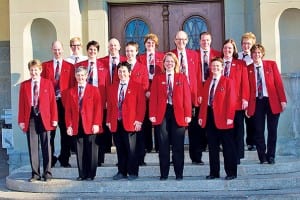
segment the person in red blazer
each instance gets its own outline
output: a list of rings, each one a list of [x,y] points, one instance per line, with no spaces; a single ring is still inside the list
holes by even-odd
[[[162,65],[163,61],[164,53],[158,52],[156,49],[158,48],[159,44],[158,36],[156,34],[150,33],[144,36],[144,43],[146,51],[146,52],[142,54],[137,57],[137,60],[144,65],[147,66],[147,70],[149,79],[149,88],[147,92],[146,93],[146,105],[147,103],[146,109],[146,113],[142,129],[143,134],[139,135],[142,136],[141,140],[145,142],[143,142],[139,143],[142,144],[140,151],[138,151],[142,154],[140,155],[139,160],[140,165],[147,165],[144,161],[145,156],[146,154],[145,149],[147,152],[151,152],[153,148],[152,131],[152,124],[150,120],[149,119],[149,103],[150,89],[153,78],[156,74],[162,73],[162,69],[163,67]],[[158,151],[158,143],[157,138],[158,132],[156,127],[154,127],[155,149],[157,153]]]
[[[83,67],[78,67],[75,74],[77,82],[77,85],[67,91],[66,94],[65,119],[67,127],[67,134],[70,136],[75,136],[76,144],[76,148],[77,162],[79,175],[77,179],[78,181],[85,180],[94,180],[96,174],[98,158],[98,147],[96,144],[96,135],[102,132],[102,125],[103,109],[101,101],[100,94],[98,88],[91,85],[87,83],[87,78],[88,76],[87,69]]]
[[[177,57],[179,61],[180,65],[180,72],[185,71],[189,85],[191,94],[192,108],[192,120],[188,127],[188,135],[190,143],[189,146],[189,153],[193,164],[198,164],[202,165],[204,164],[200,155],[201,151],[197,152],[199,149],[198,147],[200,143],[199,136],[200,135],[198,131],[197,124],[197,115],[195,115],[199,108],[198,97],[198,88],[201,77],[197,52],[193,50],[187,49],[186,46],[188,43],[188,36],[186,32],[182,31],[178,31],[175,37],[174,41],[176,45],[176,49],[171,50]]]
[[[207,130],[207,135],[209,152],[210,174],[205,179],[214,179],[220,177],[220,160],[219,156],[220,142],[223,148],[224,166],[226,174],[225,180],[235,179],[237,176],[236,150],[234,140],[233,122],[236,108],[235,105],[236,97],[234,85],[232,80],[222,75],[224,67],[222,58],[216,57],[211,60],[210,68],[212,72],[212,76],[205,82],[203,90],[203,95],[201,98],[201,107],[198,119],[199,125]]]
[[[70,151],[72,144],[72,139],[66,133],[66,128],[64,118],[64,114],[63,95],[65,90],[72,87],[75,83],[74,73],[74,69],[73,65],[63,60],[62,53],[63,55],[63,49],[62,45],[60,41],[54,41],[51,48],[53,56],[53,59],[42,63],[43,69],[41,76],[52,81],[55,92],[56,99],[58,112],[58,118],[59,116],[58,124],[60,131],[61,141],[61,145],[60,154],[58,158],[62,167],[72,167],[69,163],[69,158],[71,154]],[[55,147],[54,142],[56,133],[56,129],[51,132],[51,137],[50,141],[52,150],[52,168],[57,161],[57,157],[55,155]]]
[[[141,129],[146,107],[145,98],[145,92],[143,86],[132,79],[131,70],[132,65],[126,62],[123,62],[118,64],[118,75],[120,80],[119,82],[115,82],[109,87],[107,113],[107,120],[106,124],[109,128],[113,135],[116,147],[118,160],[118,173],[112,177],[115,180],[126,178],[128,174],[128,180],[133,180],[138,178],[138,170],[139,172],[137,145],[137,134],[140,134]]]
[[[158,125],[159,133],[158,142],[159,140],[159,152],[160,174],[160,180],[165,180],[168,178],[170,165],[170,144],[172,147],[172,156],[176,178],[176,180],[182,180],[183,176],[184,160],[184,148],[185,128],[191,120],[191,116],[192,104],[188,81],[185,75],[179,72],[179,62],[175,54],[171,52],[167,52],[163,61],[165,72],[155,76],[152,83],[149,105],[149,117],[153,125]]]
[[[235,142],[237,150],[237,163],[240,164],[240,159],[244,158],[244,110],[248,107],[249,97],[249,83],[247,69],[245,62],[237,59],[238,57],[238,53],[235,41],[232,39],[227,39],[223,44],[223,50],[222,55],[224,62],[224,76],[228,77],[233,80],[233,84],[234,84],[237,97],[235,105],[236,106],[236,110],[234,122]]]
[[[97,56],[99,52],[100,46],[98,42],[93,40],[87,43],[86,47],[88,58],[88,60],[83,61],[75,65],[75,69],[79,66],[85,67],[88,71],[88,80],[87,78],[88,83],[98,88],[100,94],[101,102],[102,103],[101,107],[105,109],[106,108],[107,96],[107,89],[109,84],[110,86],[110,80],[109,71],[99,59],[97,59]],[[104,143],[106,135],[102,134],[96,136],[96,143],[99,147],[99,151],[98,155],[99,157],[98,161],[98,165],[99,167],[103,163],[105,158],[105,154],[104,145],[100,145]]]
[[[117,65],[121,62],[123,62],[127,60],[126,56],[123,56],[119,54],[120,49],[120,45],[119,41],[115,38],[113,38],[109,40],[109,45],[108,47],[109,55],[106,56],[98,59],[108,71],[109,73],[110,79],[110,83],[108,84],[112,84],[114,80],[115,81],[119,81],[117,70]],[[107,110],[105,106],[104,110],[103,125],[103,129],[104,131],[102,135],[101,133],[101,138],[99,146],[99,152],[98,157],[99,155],[98,166],[100,166],[103,162],[104,164],[104,153],[111,153],[112,141],[113,140],[112,135],[109,129],[106,125],[106,116]]]
[[[82,55],[82,45],[81,38],[79,37],[74,37],[70,39],[70,48],[72,52],[72,54],[64,60],[66,61],[74,65],[74,64],[78,63],[87,59],[87,56]]]
[[[250,89],[250,98],[249,105],[246,112],[246,116],[253,116],[255,131],[255,139],[258,156],[261,164],[267,163],[271,164],[275,164],[275,158],[277,135],[277,130],[280,113],[285,110],[287,103],[284,87],[282,81],[276,62],[268,60],[261,60],[265,54],[265,48],[260,44],[254,44],[251,49],[251,56],[253,60],[253,64],[249,65],[248,70]],[[266,146],[264,133],[265,129],[265,121],[267,117],[267,127],[268,131],[267,142]]]
[[[220,57],[222,53],[212,48],[211,47],[212,37],[210,33],[208,32],[202,32],[199,37],[199,39],[200,49],[197,51],[199,60],[199,65],[200,79],[198,79],[198,99],[202,94],[202,90],[205,82],[211,74],[211,70],[209,69],[210,61],[215,57]],[[197,118],[199,114],[200,107],[201,105],[195,108],[195,113],[196,119],[192,120],[190,127],[193,127],[192,130],[195,130],[196,133],[191,141],[189,141],[190,157],[191,157],[195,164],[205,164],[202,160],[202,152],[204,152],[205,151],[207,147],[207,143],[206,130],[204,129],[200,126],[198,124]],[[198,100],[198,104],[199,102],[199,98]]]
[[[30,73],[31,79],[22,82],[20,86],[19,101],[18,124],[22,131],[26,133],[29,150],[30,161],[32,172],[31,177],[28,181],[32,182],[36,180],[40,180],[42,176],[46,182],[52,179],[51,166],[51,156],[50,135],[50,131],[56,128],[58,119],[57,112],[57,108],[54,90],[51,81],[41,78],[42,66],[40,61],[36,59],[33,60],[29,61],[28,66]],[[43,175],[40,174],[39,157],[39,142],[41,146],[43,160]]]

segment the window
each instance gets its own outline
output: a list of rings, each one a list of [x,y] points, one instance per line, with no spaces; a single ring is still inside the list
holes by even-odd
[[[125,28],[125,42],[135,41],[136,42],[139,44],[139,54],[141,54],[145,52],[144,41],[144,36],[149,33],[149,27],[143,20],[135,18],[129,21]]]
[[[193,49],[195,50],[200,48],[199,41],[199,36],[201,32],[207,31],[207,25],[204,19],[198,16],[192,16],[185,21],[183,25],[183,29],[188,35],[189,41],[187,45],[187,48]]]

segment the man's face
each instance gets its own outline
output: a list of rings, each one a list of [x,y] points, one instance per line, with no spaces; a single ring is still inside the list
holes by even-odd
[[[188,40],[187,35],[183,32],[181,31],[177,33],[174,41],[176,45],[176,47],[180,50],[184,50],[188,42]]]
[[[211,37],[212,36],[208,35],[205,34],[201,36],[200,41],[200,47],[204,50],[209,50],[209,49],[211,45]]]
[[[118,55],[120,50],[120,46],[119,42],[115,39],[111,39],[113,40],[110,40],[109,45],[109,51],[111,55]]]
[[[91,59],[97,58],[98,51],[96,46],[93,45],[89,46],[89,47],[87,51],[88,57]]]
[[[85,71],[80,71],[76,73],[75,76],[77,83],[81,85],[85,83],[87,79],[87,72]]]
[[[137,56],[138,51],[135,46],[131,45],[127,45],[129,46],[126,46],[125,50],[127,59],[129,61],[135,60],[136,58],[136,54]]]
[[[42,70],[39,66],[35,65],[31,66],[29,70],[30,74],[30,76],[33,80],[37,80],[39,78],[42,71]]]
[[[130,76],[130,72],[129,72],[127,67],[125,66],[121,66],[120,68],[119,66],[118,72],[118,76],[121,81],[128,81]]]
[[[74,40],[70,46],[71,50],[74,56],[75,55],[80,55],[82,48],[81,42],[76,40],[75,41]]]
[[[52,52],[55,58],[55,59],[59,59],[62,58],[63,48],[62,49],[62,44],[59,42],[57,41],[53,43],[52,48]]]

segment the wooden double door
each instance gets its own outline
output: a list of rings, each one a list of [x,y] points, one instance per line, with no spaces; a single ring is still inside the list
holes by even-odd
[[[124,54],[124,45],[130,40],[139,40],[140,47],[143,42],[143,36],[148,33],[155,33],[159,39],[159,51],[165,52],[171,49],[175,48],[174,40],[176,32],[179,30],[184,30],[188,33],[191,46],[192,49],[196,49],[199,44],[199,33],[203,31],[209,31],[212,35],[213,38],[212,47],[216,49],[220,49],[224,39],[224,5],[223,0],[215,0],[197,1],[177,1],[160,3],[132,4],[109,4],[109,30],[110,38],[115,37],[120,41],[121,47],[121,54]]]

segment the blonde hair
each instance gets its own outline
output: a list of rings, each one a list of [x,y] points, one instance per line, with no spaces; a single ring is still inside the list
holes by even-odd
[[[29,68],[29,71],[32,66],[37,66],[41,71],[42,69],[42,65],[40,60],[36,59],[33,59],[29,61],[28,64],[28,70]]]
[[[179,62],[177,56],[172,52],[167,52],[164,57],[163,60],[163,62],[164,64],[167,57],[172,57],[175,63],[175,67],[174,69],[175,73],[179,73]],[[162,71],[165,72],[165,67],[163,67]]]

